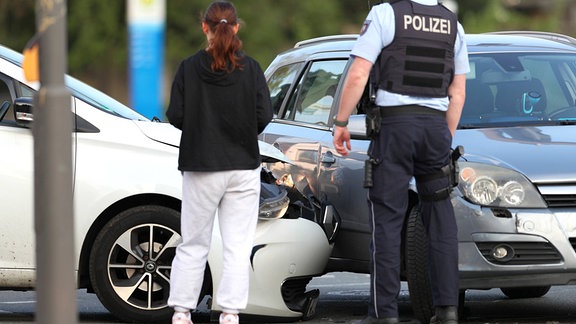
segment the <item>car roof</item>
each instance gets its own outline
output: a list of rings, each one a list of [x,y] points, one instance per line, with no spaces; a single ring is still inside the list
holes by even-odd
[[[466,39],[469,53],[488,52],[499,52],[504,51],[509,52],[513,51],[528,52],[571,52],[576,51],[576,39],[561,34],[542,32],[518,31],[509,31],[505,32],[500,32],[477,34],[467,35]]]
[[[331,58],[337,57],[348,58],[350,54],[349,53],[358,36],[354,34],[348,35],[336,35],[314,38],[298,42],[294,47],[283,52],[277,55],[275,59],[269,64],[267,71],[277,65],[287,65],[292,63],[304,61],[325,55]]]
[[[469,53],[496,52],[509,52],[513,51],[526,52],[572,52],[576,51],[576,39],[565,35],[555,33],[531,31],[507,31],[503,32],[499,32],[476,34],[466,34],[466,40]],[[271,65],[276,62],[281,61],[285,64],[291,61],[303,61],[310,57],[324,53],[335,53],[337,52],[349,54],[358,36],[357,34],[343,34],[314,38],[298,42],[294,47],[278,55]]]

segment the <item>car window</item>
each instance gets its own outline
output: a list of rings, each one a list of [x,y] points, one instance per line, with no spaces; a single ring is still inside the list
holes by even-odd
[[[282,118],[308,123],[324,125],[328,124],[331,109],[335,93],[348,60],[330,60],[313,62],[294,90],[287,104]]]
[[[13,92],[10,86],[12,83],[10,78],[4,74],[0,73],[0,123],[9,125],[13,123],[14,118],[12,110],[13,98]]]
[[[300,70],[303,64],[304,63],[297,63],[288,65],[279,68],[269,77],[267,82],[270,92],[274,116],[277,116],[284,100],[290,88],[294,82],[297,77],[297,74]]]
[[[0,122],[4,119],[9,107],[10,106],[5,106],[5,102],[11,105],[12,101],[8,85],[6,83],[4,80],[0,79],[0,106],[4,106],[6,107],[0,108]]]
[[[71,92],[71,95],[101,110],[114,115],[120,117],[132,120],[148,120],[147,118],[136,111],[126,106],[113,98],[94,88],[70,76],[66,76],[65,81],[67,86]]]
[[[576,55],[571,54],[513,53],[470,55],[471,72],[467,75],[466,94],[466,102],[463,110],[460,124],[467,126],[478,126],[499,123],[506,123],[510,125],[521,123],[526,124],[569,119],[576,120]]]

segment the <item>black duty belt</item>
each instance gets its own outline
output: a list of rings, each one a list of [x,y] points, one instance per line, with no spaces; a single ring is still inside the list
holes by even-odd
[[[403,105],[401,106],[378,106],[380,110],[381,117],[404,115],[433,115],[446,117],[446,112],[431,108],[417,105]]]

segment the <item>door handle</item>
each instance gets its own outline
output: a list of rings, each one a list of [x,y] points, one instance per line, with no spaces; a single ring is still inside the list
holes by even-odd
[[[332,152],[329,151],[327,152],[321,156],[321,163],[330,164],[332,164],[336,162],[336,159],[332,153]]]

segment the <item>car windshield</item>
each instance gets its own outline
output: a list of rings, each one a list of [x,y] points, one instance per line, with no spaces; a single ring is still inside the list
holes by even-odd
[[[73,96],[86,102],[99,109],[117,116],[133,120],[149,120],[149,119],[100,91],[68,75],[65,78],[65,82],[67,87]],[[3,58],[20,67],[22,67],[23,55],[11,49],[1,46],[0,47],[0,56]]]
[[[466,92],[466,101],[460,121],[460,128],[471,128],[553,124],[576,124],[576,53],[516,53],[492,53],[470,54],[469,58],[471,72],[467,75]]]
[[[121,117],[133,120],[148,120],[146,117],[140,114],[107,95],[92,87],[70,76],[66,76],[65,81],[66,85],[75,97],[88,103],[99,109],[115,115]]]

